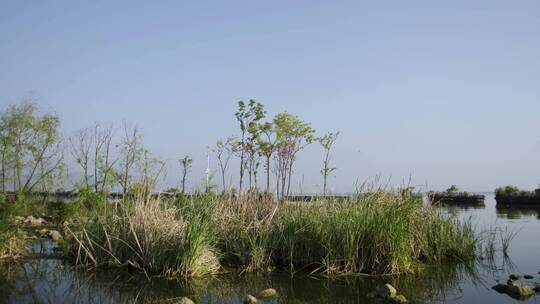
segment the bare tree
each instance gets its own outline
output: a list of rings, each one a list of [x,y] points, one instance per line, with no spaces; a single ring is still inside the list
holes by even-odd
[[[85,128],[78,131],[69,139],[71,154],[77,163],[81,168],[83,172],[83,186],[87,189],[93,188],[95,192],[105,192],[110,182],[110,177],[113,165],[117,161],[111,160],[112,150],[113,129],[111,125],[104,125],[97,123],[91,128]]]
[[[217,141],[215,145],[211,150],[216,156],[219,165],[222,178],[222,182],[223,190],[224,192],[226,189],[226,172],[228,168],[229,162],[234,152],[235,146],[237,145],[238,141],[234,136],[230,136],[225,141],[221,139]]]
[[[132,176],[132,170],[139,158],[142,150],[142,140],[138,130],[138,126],[130,126],[125,122],[123,128],[124,134],[120,146],[120,167],[119,182],[122,189],[123,196],[125,199],[131,182]]]
[[[185,156],[185,157],[179,160],[181,167],[182,181],[181,179],[182,187],[181,193],[184,194],[185,194],[185,186],[188,172],[191,169],[193,160],[189,156]]]
[[[93,144],[93,140],[91,130],[87,128],[79,130],[76,134],[69,138],[70,147],[70,151],[77,164],[80,166],[83,171],[83,176],[84,186],[87,190],[90,186],[90,178],[89,174],[90,160],[90,151]]]
[[[107,188],[110,183],[110,178],[113,167],[117,160],[111,158],[112,153],[111,148],[112,150],[113,127],[110,125],[95,124],[93,131],[94,151],[94,184],[96,192],[108,192]]]
[[[143,148],[140,161],[138,163],[139,171],[138,175],[140,179],[137,184],[141,187],[138,190],[141,192],[139,193],[146,202],[150,197],[157,184],[158,178],[165,174],[165,162],[157,158],[153,157],[149,151]]]

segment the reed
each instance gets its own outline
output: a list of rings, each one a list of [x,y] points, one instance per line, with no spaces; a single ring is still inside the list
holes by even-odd
[[[13,222],[13,213],[14,213],[12,205],[6,202],[2,196],[0,196],[0,260],[7,259],[17,259],[25,256],[27,252],[26,248],[27,234],[15,226]]]
[[[443,215],[439,209],[423,205],[421,201],[415,198],[390,192],[379,192],[373,194],[343,201],[328,201],[306,204],[286,204],[278,205],[256,200],[240,200],[227,202],[219,205],[215,226],[219,236],[220,249],[224,257],[229,257],[228,261],[251,270],[263,269],[269,267],[285,267],[291,270],[306,269],[328,273],[354,273],[391,274],[413,272],[426,263],[433,264],[457,261],[470,260],[474,258],[477,239],[471,225]]]
[[[215,272],[219,267],[218,260],[212,246],[211,234],[207,231],[210,226],[209,221],[201,217],[201,213],[179,212],[178,208],[163,204],[159,201],[148,201],[137,200],[112,207],[108,206],[100,211],[92,218],[78,227],[74,226],[68,228],[71,232],[71,251],[76,263],[91,266],[125,266],[139,269],[149,275],[158,275],[188,277],[196,277]]]
[[[159,199],[148,201],[138,200],[125,202],[115,207],[107,206],[84,224],[72,227],[72,252],[77,263],[88,265],[126,265],[140,269],[149,274],[189,277],[215,273],[221,265],[248,271],[259,271],[285,267],[293,272],[302,269],[331,275],[342,274],[395,274],[416,272],[426,265],[439,265],[473,260],[479,240],[469,222],[463,222],[442,213],[440,209],[425,205],[417,197],[389,191],[379,191],[345,200],[332,200],[304,203],[276,202],[265,196],[247,196],[236,198],[229,196],[216,197],[203,195],[189,198],[181,198],[174,202]]]

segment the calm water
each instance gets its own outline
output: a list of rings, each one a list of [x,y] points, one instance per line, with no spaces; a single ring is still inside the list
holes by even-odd
[[[366,297],[367,293],[379,284],[387,282],[392,284],[413,303],[513,303],[517,301],[490,289],[499,279],[505,281],[510,273],[529,274],[536,278],[522,281],[531,286],[540,285],[540,212],[533,210],[508,211],[496,210],[493,195],[488,195],[484,208],[466,208],[444,207],[446,211],[464,219],[470,218],[479,229],[498,229],[518,232],[509,249],[509,258],[504,258],[501,252],[497,253],[493,261],[480,260],[470,265],[429,269],[420,275],[395,278],[368,279],[360,277],[337,279],[329,279],[301,274],[291,275],[284,273],[275,273],[271,275],[246,275],[224,274],[210,280],[181,282],[176,280],[148,279],[136,275],[114,271],[94,273],[73,270],[61,261],[53,259],[37,259],[18,264],[0,264],[0,303],[174,303],[175,298],[187,296],[199,303],[241,303],[241,298],[246,294],[257,294],[260,290],[271,287],[278,291],[279,299],[261,303],[382,303],[378,300]],[[50,251],[50,244],[37,244],[32,248],[37,252],[44,248]],[[525,302],[534,303],[540,296],[536,296]]]

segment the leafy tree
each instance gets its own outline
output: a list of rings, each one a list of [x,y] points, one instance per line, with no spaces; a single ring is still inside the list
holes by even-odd
[[[253,143],[255,143],[257,138],[257,122],[264,118],[266,113],[262,104],[252,99],[250,99],[247,105],[242,101],[238,101],[238,111],[234,114],[238,122],[239,122],[241,134],[237,149],[236,149],[240,159],[239,193],[243,193],[243,179],[249,155],[253,155]]]
[[[457,185],[452,185],[445,191],[449,194],[455,194],[459,192],[459,187],[458,189]]]
[[[9,106],[7,110],[0,115],[0,123],[1,129],[0,133],[2,176],[2,185],[4,192],[8,187],[8,173],[11,172],[11,188],[18,192],[30,192],[38,186],[44,191],[53,184],[56,179],[52,178],[62,167],[63,158],[61,146],[61,140],[58,130],[60,123],[59,117],[54,114],[47,114],[39,115],[37,105],[29,100],[21,103]]]
[[[185,186],[187,175],[192,166],[193,160],[189,156],[185,156],[185,157],[179,160],[180,161],[182,176],[182,184],[181,193],[184,194],[185,194]]]
[[[296,116],[285,112],[277,114],[274,118],[274,123],[277,140],[277,171],[278,179],[277,184],[281,183],[281,195],[289,195],[290,191],[291,177],[294,163],[298,152],[313,142],[315,130],[312,128],[311,124],[303,121]],[[280,197],[278,184],[278,198]]]
[[[335,167],[330,167],[329,162],[330,164],[331,157],[330,152],[331,154],[331,149],[338,137],[340,132],[334,132],[336,133],[329,132],[323,136],[316,139],[324,150],[323,167],[321,171],[323,178],[323,195],[327,195],[327,179],[330,174],[338,168]]]
[[[261,136],[259,136],[258,141],[258,148],[260,153],[265,159],[266,185],[265,191],[268,192],[270,187],[270,161],[274,152],[275,152],[277,144],[277,139],[275,133],[274,126],[272,122],[267,122],[260,125],[259,128]]]

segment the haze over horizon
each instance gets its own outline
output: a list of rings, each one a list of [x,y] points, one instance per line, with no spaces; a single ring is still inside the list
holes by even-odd
[[[512,184],[531,190],[540,184],[540,22],[538,1],[460,1],[444,2],[416,1],[339,2],[289,1],[258,2],[242,1],[181,3],[173,1],[138,3],[115,1],[67,2],[1,1],[0,9],[0,110],[27,97],[35,98],[43,112],[56,112],[61,118],[63,135],[69,135],[96,122],[112,122],[119,128],[123,121],[137,123],[143,134],[146,147],[168,163],[168,175],[162,187],[177,186],[179,179],[178,159],[188,154],[195,159],[189,186],[201,184],[204,178],[207,148],[218,139],[240,133],[234,114],[237,101],[254,99],[265,104],[269,119],[279,112],[287,111],[312,124],[319,135],[333,130],[341,132],[333,151],[333,165],[338,168],[329,181],[332,192],[353,192],[355,182],[372,181],[378,175],[382,184],[391,178],[391,184],[399,185],[412,178],[411,184],[426,190],[440,190],[454,184],[467,191],[491,191],[497,186]],[[315,143],[299,153],[293,182],[296,191],[315,192],[321,190],[322,149]],[[237,173],[237,166],[232,164],[229,174]],[[218,170],[214,158],[211,169]]]

